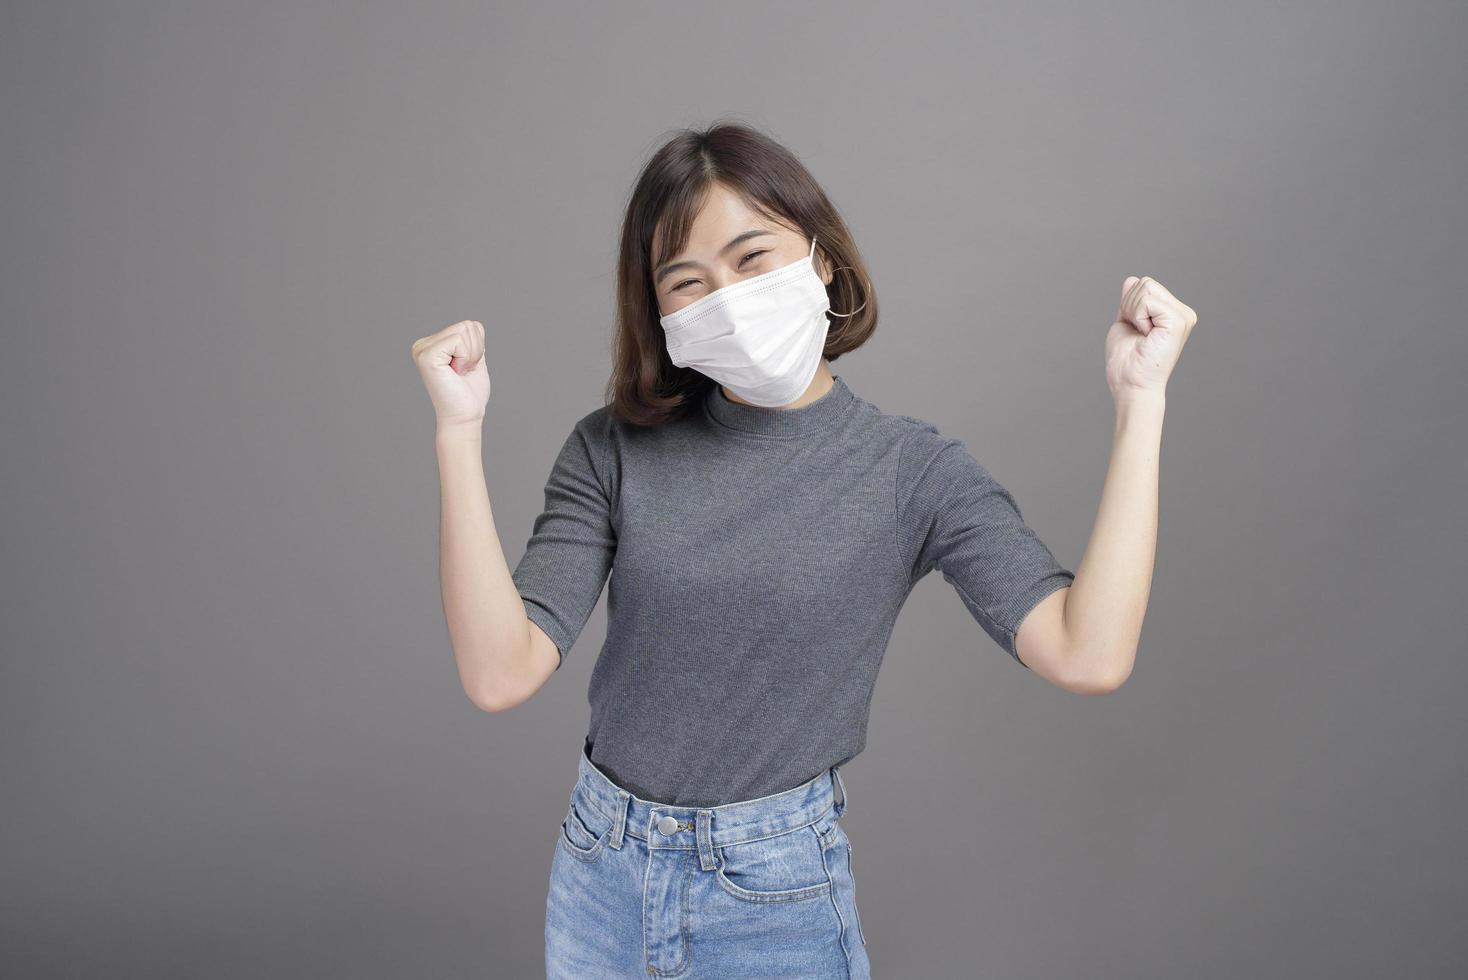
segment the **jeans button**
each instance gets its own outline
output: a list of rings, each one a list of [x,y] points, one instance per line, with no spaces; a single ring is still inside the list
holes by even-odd
[[[665,836],[671,837],[678,830],[678,821],[672,816],[665,815],[659,819],[657,826],[659,831]]]

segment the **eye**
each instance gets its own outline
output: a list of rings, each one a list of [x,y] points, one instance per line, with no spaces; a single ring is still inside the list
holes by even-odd
[[[746,254],[741,260],[739,264],[741,267],[751,259],[770,251],[770,249],[758,249]],[[688,285],[696,283],[700,280],[694,279],[685,279],[677,283],[670,287],[670,291],[677,291]]]

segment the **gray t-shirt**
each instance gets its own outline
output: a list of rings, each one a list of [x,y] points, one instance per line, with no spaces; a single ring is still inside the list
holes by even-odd
[[[733,403],[714,385],[696,414],[653,429],[628,425],[602,407],[579,419],[559,452],[545,488],[545,502],[513,577],[529,617],[546,631],[564,658],[590,616],[609,573],[607,634],[589,680],[590,724],[584,745],[591,761],[639,798],[681,806],[712,806],[769,795],[795,786],[863,751],[873,688],[898,613],[916,582],[937,567],[981,626],[1018,663],[1014,633],[1037,602],[1074,579],[1024,521],[1014,500],[959,440],[916,418],[884,412],[854,393],[838,374],[833,389],[796,410]]]

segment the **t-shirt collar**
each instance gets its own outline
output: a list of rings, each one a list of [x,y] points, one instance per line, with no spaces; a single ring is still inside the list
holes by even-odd
[[[799,436],[822,429],[848,410],[856,398],[839,374],[833,374],[833,387],[812,403],[793,409],[748,405],[731,401],[717,383],[704,396],[704,404],[707,414],[715,421],[729,428],[751,434],[781,437]]]

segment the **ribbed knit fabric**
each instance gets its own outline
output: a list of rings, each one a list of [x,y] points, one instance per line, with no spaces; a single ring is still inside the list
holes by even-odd
[[[959,440],[920,419],[884,412],[854,393],[837,374],[831,391],[800,409],[763,408],[730,401],[716,385],[693,416],[655,429],[629,426],[600,407],[578,420],[557,455],[545,488],[545,504],[513,575],[527,614],[556,644],[564,661],[608,581],[607,636],[591,673],[586,751],[596,765],[642,799],[684,806],[712,806],[769,795],[795,786],[863,751],[873,688],[897,615],[916,582],[937,567],[987,634],[1019,664],[1014,634],[1038,601],[1075,579],[1024,521],[1015,500]]]

